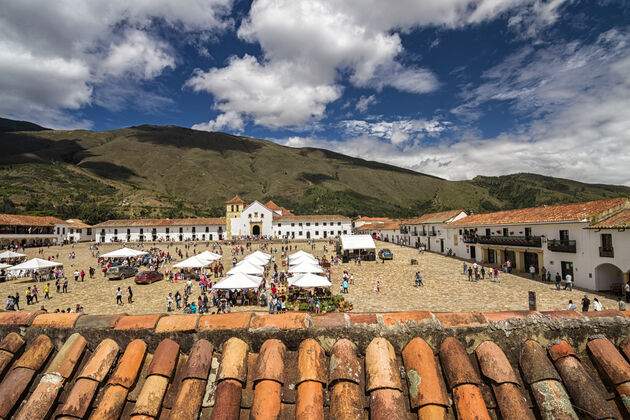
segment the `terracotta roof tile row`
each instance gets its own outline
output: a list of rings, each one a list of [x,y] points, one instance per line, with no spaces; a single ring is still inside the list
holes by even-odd
[[[382,223],[367,223],[356,228],[357,231],[378,231],[391,230],[395,230],[395,231],[400,229],[401,222],[386,222]]]
[[[593,225],[589,226],[589,228],[596,229],[630,229],[630,209],[627,209],[620,212],[607,218],[600,222]]]
[[[389,222],[393,220],[387,217],[371,217],[363,216],[353,221],[356,222]]]
[[[173,219],[120,219],[110,220],[94,225],[95,228],[112,227],[141,227],[164,226],[205,226],[226,225],[226,217],[220,217],[218,218],[195,218]]]
[[[31,216],[27,215],[5,214],[0,214],[0,225],[21,226],[43,226],[50,227],[56,225],[56,224],[67,225],[68,223],[58,218],[49,216]]]
[[[345,221],[349,222],[351,218],[341,215],[291,215],[285,215],[274,217],[274,221],[283,222],[299,222],[322,221]]]
[[[79,219],[69,219],[65,221],[67,225],[71,228],[80,229],[89,228],[93,227],[92,226],[85,223],[81,220]]]
[[[104,329],[75,329],[64,335],[64,329],[47,326],[26,328],[25,338],[13,331],[5,334],[0,344],[0,417],[22,419],[74,418],[105,419],[344,419],[526,419],[621,419],[630,417],[628,394],[630,387],[630,334],[626,315],[620,312],[614,317],[583,320],[584,334],[576,332],[581,320],[562,318],[574,323],[569,329],[555,329],[557,340],[545,333],[544,344],[519,333],[507,334],[500,328],[513,318],[496,315],[472,314],[451,315],[420,313],[368,314],[355,316],[371,326],[370,314],[380,325],[400,324],[381,336],[377,333],[367,339],[365,325],[355,334],[341,334],[364,342],[360,346],[337,333],[324,337],[321,329],[310,337],[294,331],[269,330],[251,345],[237,336],[239,329],[228,329],[217,335],[204,336],[167,331],[152,334],[130,329],[144,338],[137,340],[121,331],[103,339]],[[455,327],[446,335],[444,328],[412,330],[399,334],[401,322],[435,322],[440,319],[458,319],[464,325]],[[546,315],[535,312],[514,319],[524,322],[533,315],[539,323]],[[5,319],[2,328],[18,327]],[[338,328],[351,328],[350,319]],[[487,324],[479,326],[481,316]],[[589,338],[588,331],[599,332]]]
[[[407,220],[403,224],[415,225],[431,223],[445,223],[457,216],[465,210],[462,209],[458,209],[454,210],[451,210],[440,212],[426,214],[418,218]]]
[[[613,199],[562,205],[546,206],[502,211],[482,214],[470,215],[466,217],[450,223],[451,226],[471,226],[527,223],[564,222],[586,221],[591,222],[593,218],[599,219],[610,216],[610,212],[619,211],[630,206],[630,200],[626,198]]]

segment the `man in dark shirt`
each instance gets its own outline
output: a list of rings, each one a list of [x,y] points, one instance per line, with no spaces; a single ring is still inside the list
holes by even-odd
[[[587,312],[589,309],[590,303],[590,299],[585,294],[582,300],[582,312]]]

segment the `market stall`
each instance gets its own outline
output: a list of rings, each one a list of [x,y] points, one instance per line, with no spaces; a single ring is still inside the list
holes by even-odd
[[[337,253],[341,255],[343,264],[358,258],[362,261],[376,261],[376,245],[371,235],[341,235],[341,236],[337,244]]]

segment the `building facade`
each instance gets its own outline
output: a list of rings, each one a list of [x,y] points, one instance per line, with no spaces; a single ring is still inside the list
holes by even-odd
[[[96,242],[132,242],[155,241],[188,241],[193,240],[206,241],[221,240],[225,238],[226,218],[190,218],[188,219],[143,219],[111,220],[92,226]]]
[[[418,218],[404,221],[401,224],[401,228],[402,240],[404,244],[412,246],[416,248],[423,247],[427,250],[446,254],[453,249],[449,246],[448,235],[448,224],[464,218],[468,215],[464,210],[459,209],[447,211],[426,214]]]
[[[0,214],[0,247],[5,248],[18,246],[42,246],[62,243],[66,238],[68,230],[68,223],[62,220],[54,217],[48,217],[6,214]]]
[[[69,219],[65,221],[67,225],[66,234],[64,239],[69,243],[94,241],[94,235],[92,226],[84,223],[78,219]]]

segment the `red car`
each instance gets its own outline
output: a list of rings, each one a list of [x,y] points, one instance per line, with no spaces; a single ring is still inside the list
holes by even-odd
[[[138,284],[150,284],[159,281],[163,279],[163,274],[160,273],[155,271],[145,271],[140,273],[135,276],[135,283]]]

